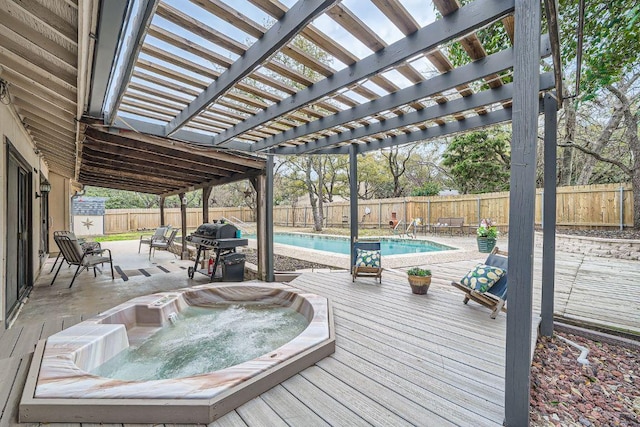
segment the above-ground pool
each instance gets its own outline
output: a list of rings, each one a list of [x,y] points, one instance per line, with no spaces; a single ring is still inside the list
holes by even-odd
[[[136,298],[52,336],[37,345],[20,405],[20,422],[159,423],[209,423],[335,351],[335,340],[329,303],[326,298],[306,293],[282,284],[247,283],[242,285],[206,285]]]
[[[335,253],[350,254],[350,239],[336,236],[322,236],[298,233],[274,233],[274,242],[277,243]],[[426,240],[390,238],[383,237],[379,239],[381,243],[381,253],[384,255],[393,255],[445,251],[455,249],[449,246]]]

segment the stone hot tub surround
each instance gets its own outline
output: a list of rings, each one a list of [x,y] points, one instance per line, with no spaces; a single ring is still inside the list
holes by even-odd
[[[304,292],[282,284],[256,284],[205,285],[136,298],[61,332],[38,344],[32,363],[20,406],[20,422],[66,422],[167,423],[178,422],[209,423],[221,416],[330,354],[335,351],[335,339],[329,302],[326,298]],[[178,313],[189,306],[207,307],[254,302],[293,308],[305,317],[309,323],[302,333],[278,348],[252,360],[213,372],[182,378],[145,381],[128,381],[102,377],[88,373],[131,345],[143,341],[168,324],[171,313]]]

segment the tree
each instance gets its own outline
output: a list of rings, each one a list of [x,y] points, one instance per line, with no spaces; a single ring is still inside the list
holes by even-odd
[[[382,155],[386,158],[390,173],[392,174],[393,190],[392,197],[398,197],[402,195],[404,190],[404,187],[401,182],[401,177],[406,173],[408,164],[412,153],[416,148],[418,144],[414,144],[404,147],[393,147],[388,150],[383,151]]]
[[[640,79],[640,69],[633,74],[629,80],[623,79],[620,83],[607,85],[606,89],[615,99],[612,113],[600,132],[599,137],[592,141],[588,139],[581,143],[574,140],[567,142],[561,145],[567,148],[576,149],[588,155],[581,173],[581,183],[589,183],[596,168],[595,160],[614,166],[624,173],[631,182],[632,186],[634,205],[634,228],[640,228],[640,142],[638,134],[639,118],[640,88],[637,87],[637,83]],[[616,144],[611,143],[616,140]],[[635,90],[631,90],[635,86]]]
[[[583,32],[584,38],[583,45],[579,94],[575,94],[575,98],[569,95],[569,89],[565,87],[566,92],[563,96],[563,107],[565,111],[564,136],[560,145],[562,148],[558,184],[563,185],[571,185],[572,179],[574,150],[577,115],[576,111],[587,101],[592,100],[599,96],[604,88],[613,87],[628,75],[640,61],[640,50],[637,42],[640,38],[638,19],[640,15],[640,8],[635,0],[621,0],[613,2],[599,0],[585,3]],[[579,20],[579,0],[562,0],[560,4],[562,15],[559,20],[561,37],[563,41],[561,45],[562,61],[567,66],[566,73],[571,74],[577,65],[578,51],[576,32]],[[582,176],[580,183],[590,174],[588,170]],[[589,162],[586,168],[591,168],[593,163]],[[600,151],[598,146],[594,153]]]
[[[459,191],[464,194],[503,191],[509,190],[510,163],[509,146],[509,136],[506,132],[493,130],[495,131],[477,131],[454,137],[444,154],[442,164],[450,169],[450,173]]]
[[[383,192],[385,185],[388,181],[387,169],[382,161],[382,156],[380,151],[366,153],[364,156],[358,156],[358,197],[361,199],[367,199],[382,198],[386,197]]]

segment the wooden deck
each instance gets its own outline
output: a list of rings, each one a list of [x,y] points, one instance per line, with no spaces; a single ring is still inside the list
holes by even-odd
[[[461,293],[453,293],[439,283],[433,284],[427,296],[412,295],[404,277],[393,273],[384,273],[382,286],[375,284],[373,279],[361,278],[352,285],[350,275],[344,273],[306,273],[291,284],[299,288],[327,296],[333,301],[338,349],[334,354],[235,410],[213,424],[221,426],[298,425],[304,426],[323,425],[462,425],[485,426],[502,424],[503,415],[505,315],[495,320],[490,319],[488,310],[476,305],[463,306]],[[1,422],[8,425],[15,424],[18,403],[34,344],[45,337],[80,321],[80,315],[36,324],[17,326],[4,332],[0,339],[0,366],[3,386],[0,402],[5,402]]]
[[[448,285],[449,281],[460,277],[480,260],[476,259],[441,263],[431,266],[435,275],[427,296],[412,295],[404,277],[393,272],[384,272],[381,286],[370,278],[359,278],[354,285],[346,272],[305,274],[292,282],[293,286],[329,297],[333,301],[337,348],[334,354],[233,411],[213,424],[217,426],[414,425],[458,425],[481,426],[502,424],[504,395],[504,357],[506,316],[502,314],[495,320],[490,319],[488,310],[474,303],[462,304],[462,293]],[[556,314],[640,333],[640,293],[634,277],[639,262],[601,258],[558,252],[555,296]],[[2,408],[0,426],[16,424],[17,407],[33,349],[36,341],[83,320],[77,315],[29,324],[19,323],[0,335],[0,404]],[[534,312],[538,311],[540,297],[541,255],[538,247],[535,253],[534,288]],[[175,272],[175,277],[177,286],[185,286],[184,272]],[[74,309],[81,307],[75,300]]]

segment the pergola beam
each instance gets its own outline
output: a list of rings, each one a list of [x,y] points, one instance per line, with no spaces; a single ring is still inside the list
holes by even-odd
[[[287,101],[272,105],[228,130],[213,138],[214,145],[220,145],[247,131],[308,104],[330,94],[400,63],[417,54],[437,48],[442,44],[464,35],[513,11],[514,7],[514,0],[507,0],[498,2],[487,0],[477,0],[448,16],[422,28],[411,35],[359,61],[355,64],[334,74],[329,78],[324,79],[290,97]]]
[[[507,122],[511,120],[512,114],[510,109],[503,109],[463,120],[446,123],[442,125],[438,125],[413,132],[389,137],[366,143],[357,144],[357,152],[361,154],[366,152],[388,148],[395,146],[441,137],[448,135],[460,133],[480,128],[492,126],[499,123]],[[313,154],[348,154],[350,149],[348,145],[343,145],[314,152]]]
[[[316,150],[363,138],[369,136],[386,132],[442,117],[451,116],[485,106],[511,99],[513,92],[513,83],[496,88],[487,90],[465,97],[456,99],[443,104],[439,104],[373,124],[346,131],[294,147],[278,147],[273,150],[275,154],[289,155],[294,154],[306,154]],[[552,73],[546,73],[540,76],[540,91],[552,88],[554,84]]]
[[[216,186],[229,183],[250,179],[264,173],[264,171],[260,170],[255,170],[242,173],[236,173],[231,175],[227,177],[218,178],[190,186],[183,187],[179,189],[170,191],[165,193],[162,193],[161,196],[168,197],[177,194],[181,192],[189,192],[201,189],[207,186]]]
[[[133,130],[145,134],[158,136],[164,134],[164,125],[156,124],[137,119],[117,117],[110,131],[119,130]],[[172,135],[173,139],[179,140],[203,146],[212,146],[211,137],[201,133],[180,129]],[[239,141],[234,141],[219,148],[224,149],[234,149],[249,152],[251,144]]]
[[[88,109],[89,114],[94,117],[100,117],[103,112],[103,107],[110,81],[114,63],[116,59],[116,55],[118,44],[125,21],[126,13],[129,1],[127,0],[102,0],[100,3],[98,34],[95,46],[95,53],[91,88]]]
[[[169,136],[206,108],[210,104],[215,101],[242,79],[251,73],[267,59],[292,40],[294,36],[312,20],[338,0],[320,0],[308,1],[300,0],[257,41],[236,61],[201,93],[170,122],[165,127],[164,136]]]
[[[158,0],[147,0],[143,10],[136,16],[131,24],[135,27],[134,32],[131,36],[129,44],[126,47],[126,52],[123,56],[129,58],[124,66],[124,71],[118,76],[118,80],[114,84],[118,91],[112,101],[111,105],[107,105],[103,115],[106,123],[112,124],[128,83],[130,80],[143,43],[144,37],[147,28],[150,24],[157,7]]]

